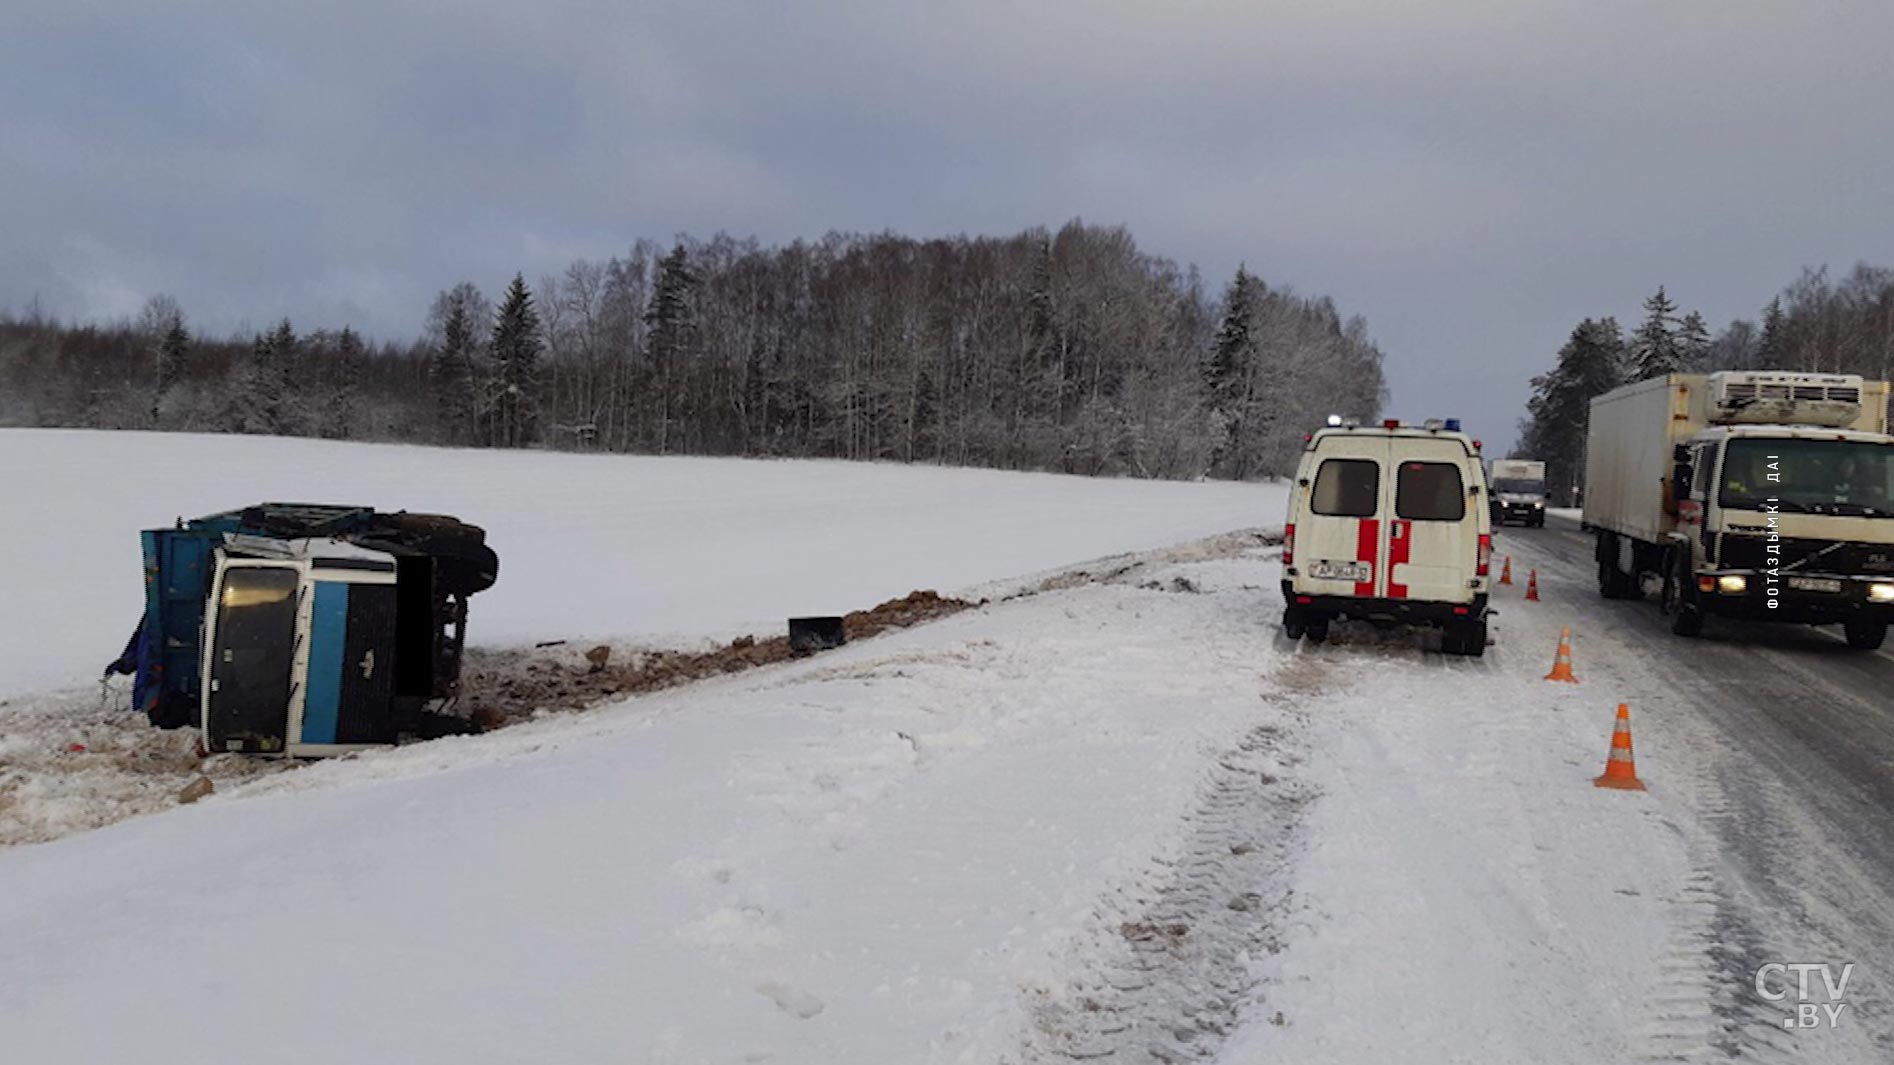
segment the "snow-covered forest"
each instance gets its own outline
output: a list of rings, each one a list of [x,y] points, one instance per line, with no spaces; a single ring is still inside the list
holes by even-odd
[[[425,334],[410,341],[367,341],[346,324],[279,323],[261,332],[217,337],[192,329],[186,307],[155,295],[135,322],[62,323],[29,309],[0,318],[0,425],[160,429],[653,453],[834,457],[1176,478],[1206,475],[1241,478],[1285,473],[1304,431],[1330,413],[1375,418],[1385,397],[1381,355],[1361,317],[1344,317],[1327,297],[1304,296],[1242,270],[1219,292],[1191,268],[1141,250],[1127,230],[1074,223],[1001,238],[837,235],[771,247],[723,235],[664,247],[641,239],[619,258],[576,261],[558,275],[515,282],[495,297],[466,281],[441,291],[427,310]]]
[[[1591,398],[1623,385],[1667,373],[1759,369],[1855,374],[1882,381],[1894,374],[1894,270],[1861,264],[1838,283],[1823,269],[1806,269],[1762,310],[1758,321],[1737,318],[1712,337],[1700,312],[1683,312],[1662,286],[1645,301],[1641,321],[1628,335],[1616,317],[1586,318],[1575,327],[1558,354],[1554,369],[1532,379],[1533,391],[1514,454],[1546,461],[1548,487],[1565,503],[1582,480],[1584,445]]]

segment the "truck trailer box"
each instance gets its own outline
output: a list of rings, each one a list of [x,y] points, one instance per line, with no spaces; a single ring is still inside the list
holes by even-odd
[[[1545,462],[1536,460],[1508,459],[1494,459],[1490,461],[1489,480],[1506,479],[1514,479],[1543,482],[1545,477]]]
[[[1710,375],[1672,374],[1628,385],[1592,399],[1587,436],[1583,520],[1587,527],[1605,529],[1649,543],[1661,542],[1676,524],[1664,505],[1674,446],[1714,424],[1798,423],[1809,410],[1812,425],[1832,424],[1839,420],[1824,414],[1823,396],[1812,393],[1819,388],[1842,410],[1850,395],[1859,412],[1837,428],[1883,433],[1888,415],[1888,383],[1849,376],[1731,372]]]

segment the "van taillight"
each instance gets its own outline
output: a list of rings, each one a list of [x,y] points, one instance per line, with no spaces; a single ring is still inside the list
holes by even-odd
[[[1478,541],[1478,551],[1476,571],[1476,576],[1484,577],[1489,575],[1492,544],[1491,534],[1480,534]]]
[[[1284,528],[1284,538],[1281,562],[1285,565],[1292,564],[1294,559],[1295,524],[1286,524]]]

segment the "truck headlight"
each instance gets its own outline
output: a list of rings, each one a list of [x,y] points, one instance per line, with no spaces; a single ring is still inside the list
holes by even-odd
[[[1894,601],[1894,583],[1880,582],[1871,583],[1868,590],[1868,597],[1870,601],[1879,602],[1885,602]]]
[[[1535,509],[1541,509],[1544,504],[1540,501],[1533,501],[1531,505]]]
[[[1717,589],[1721,594],[1738,595],[1745,593],[1747,585],[1746,577],[1741,575],[1725,575],[1717,577]]]

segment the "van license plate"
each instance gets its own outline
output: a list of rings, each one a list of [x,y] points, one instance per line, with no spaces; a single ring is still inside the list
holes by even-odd
[[[1369,582],[1372,578],[1372,567],[1370,563],[1358,561],[1348,562],[1333,562],[1324,560],[1315,562],[1311,567],[1310,574],[1314,579],[1331,580],[1343,580],[1355,582]]]
[[[1826,593],[1837,593],[1841,591],[1842,582],[1837,579],[1791,576],[1788,581],[1789,588],[1796,590]]]

